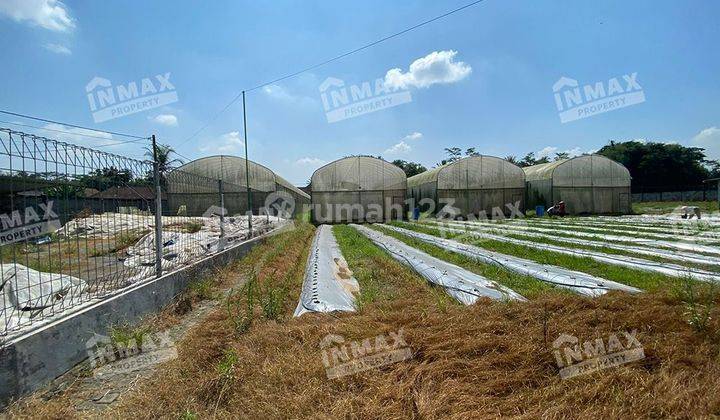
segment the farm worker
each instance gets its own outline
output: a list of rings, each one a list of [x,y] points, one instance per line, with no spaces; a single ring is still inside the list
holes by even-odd
[[[564,201],[560,201],[559,203],[554,205],[547,210],[547,214],[550,216],[565,216],[566,214],[565,205]]]
[[[692,219],[694,215],[697,219],[701,219],[701,211],[699,207],[695,206],[684,206],[681,208],[682,212],[682,216],[680,216],[684,219]]]

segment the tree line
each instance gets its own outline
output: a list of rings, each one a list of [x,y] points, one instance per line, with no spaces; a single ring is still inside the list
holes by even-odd
[[[629,171],[633,179],[633,190],[667,190],[703,188],[703,180],[720,177],[720,161],[708,159],[703,148],[656,142],[630,141],[611,141],[595,153],[607,157],[624,165]],[[552,156],[539,156],[531,151],[521,158],[511,155],[503,158],[508,161],[521,167],[543,164],[570,158],[570,153],[560,151]],[[444,148],[446,157],[436,164],[436,167],[451,163],[466,157],[481,155],[475,148],[462,149],[458,147]],[[419,163],[398,159],[391,162],[403,170],[408,177],[427,171],[426,167]]]

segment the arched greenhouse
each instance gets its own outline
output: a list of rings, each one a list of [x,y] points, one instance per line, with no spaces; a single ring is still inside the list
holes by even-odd
[[[519,211],[524,211],[525,175],[521,168],[505,160],[495,157],[482,155],[467,157],[408,178],[408,195],[425,212],[438,213],[446,205],[454,206],[454,216],[466,218],[471,215],[491,217],[500,213],[507,216],[512,215],[515,208]],[[451,211],[448,207],[445,212]]]
[[[188,216],[198,216],[204,214],[211,206],[219,204],[220,187],[223,190],[224,206],[229,214],[245,214],[248,209],[247,178],[246,173],[249,174],[250,197],[253,214],[259,214],[261,209],[266,205],[266,200],[273,201],[274,205],[286,209],[291,197],[294,202],[294,212],[300,212],[310,201],[310,196],[294,186],[268,168],[252,161],[246,166],[246,160],[240,157],[223,155],[202,158],[189,162],[170,172],[167,176],[167,197],[170,214],[177,214],[183,205]],[[222,185],[217,181],[222,180]]]
[[[316,170],[311,177],[312,218],[315,223],[376,222],[387,220],[403,218],[407,179],[403,169],[381,159],[364,156],[355,156],[336,160]]]
[[[531,166],[524,168],[527,184],[527,198],[529,206],[543,205],[547,208],[561,201],[565,202],[568,214],[626,214],[631,212],[631,177],[629,171],[621,164],[603,156],[597,155],[586,155],[569,159],[565,159],[545,164]]]

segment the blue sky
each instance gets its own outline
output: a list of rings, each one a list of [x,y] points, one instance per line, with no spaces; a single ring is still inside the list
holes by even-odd
[[[421,162],[429,167],[443,158],[445,146],[474,147],[483,154],[500,156],[567,151],[581,153],[598,149],[610,140],[645,139],[706,147],[712,158],[720,159],[720,111],[719,1],[620,1],[584,2],[486,0],[482,3],[361,52],[287,80],[247,93],[250,158],[267,166],[297,185],[304,185],[314,169],[325,163],[349,154],[370,154]],[[362,2],[288,1],[257,2],[133,1],[118,2],[29,0],[0,0],[0,49],[4,54],[0,91],[0,108],[101,129],[148,135],[153,133],[190,159],[218,153],[242,155],[242,108],[237,102],[192,140],[184,140],[214,117],[239,91],[306,67],[451,10],[469,1],[366,1]],[[85,85],[96,75],[120,85],[168,73],[179,99],[175,103],[96,124],[86,97]],[[342,79],[347,86],[383,78],[394,68],[412,97],[412,102],[332,123],[327,122],[319,87],[327,77]],[[582,86],[634,74],[645,96],[645,102],[561,124],[553,94],[553,85],[562,75],[576,80]],[[142,156],[142,145],[104,146],[104,140],[54,133],[43,133],[130,156]],[[2,121],[44,126],[18,117],[0,116]]]

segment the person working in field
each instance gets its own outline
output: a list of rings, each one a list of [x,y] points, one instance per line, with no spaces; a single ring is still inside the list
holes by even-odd
[[[562,217],[566,215],[566,207],[564,201],[560,201],[559,203],[554,205],[547,210],[547,214],[550,216],[558,216]]]
[[[681,209],[681,218],[686,219],[691,219],[694,217],[698,218],[696,219],[701,219],[701,211],[699,207],[695,206],[682,206]]]

